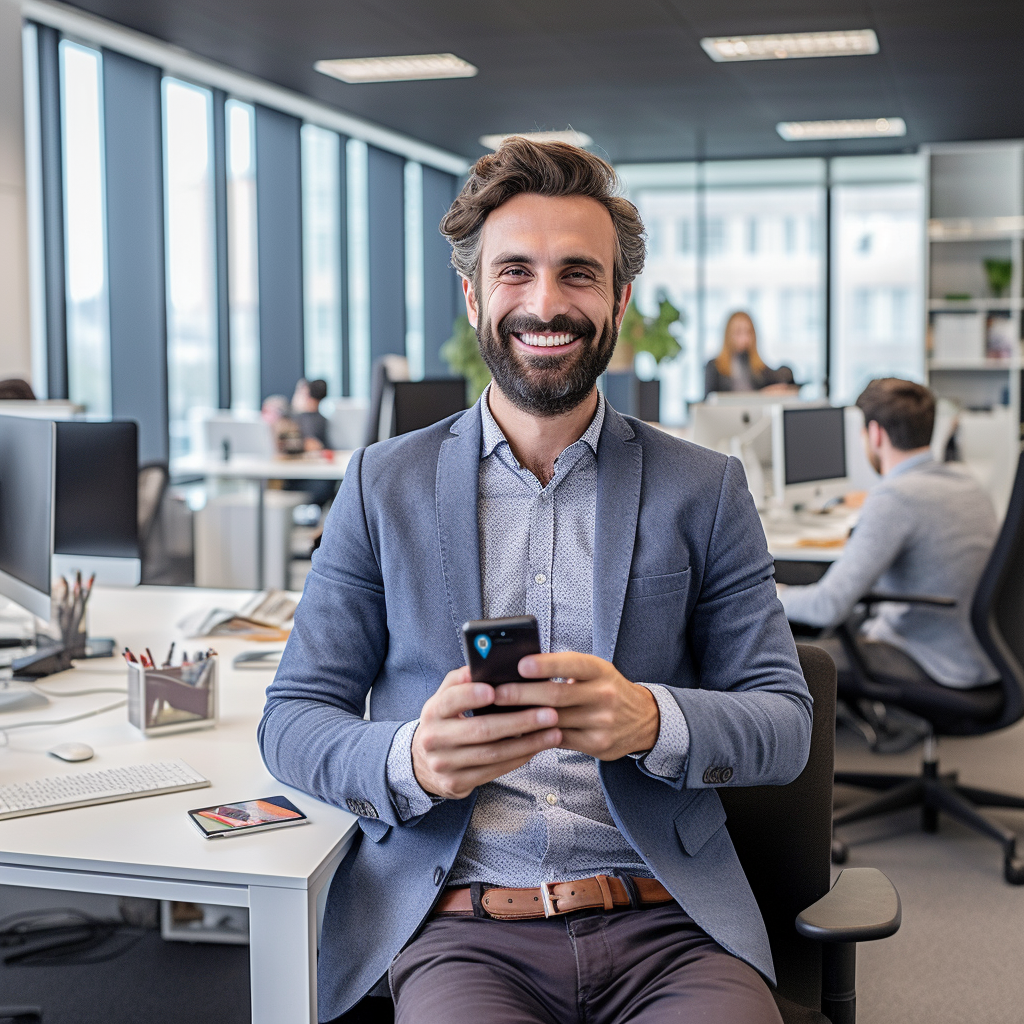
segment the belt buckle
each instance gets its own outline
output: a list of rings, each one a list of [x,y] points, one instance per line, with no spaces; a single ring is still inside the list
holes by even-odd
[[[549,890],[557,883],[553,881],[541,883],[540,887],[541,897],[545,918],[556,916],[560,913],[555,905],[555,900],[559,899]]]

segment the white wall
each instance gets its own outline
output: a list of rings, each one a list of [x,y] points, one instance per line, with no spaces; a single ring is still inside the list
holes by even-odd
[[[0,378],[18,376],[30,379],[32,366],[30,332],[27,217],[22,69],[22,17],[20,4],[14,0],[0,0]]]

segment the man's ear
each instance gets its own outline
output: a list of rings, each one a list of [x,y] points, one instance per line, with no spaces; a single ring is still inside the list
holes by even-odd
[[[472,282],[468,277],[461,276],[468,320],[474,329],[478,328],[479,314],[479,309],[476,295]]]
[[[870,445],[874,449],[881,448],[884,431],[880,424],[876,420],[872,420],[865,424]]]
[[[627,284],[619,296],[619,300],[618,311],[615,325],[617,333],[621,325],[625,312],[630,300],[632,292],[632,284]]]

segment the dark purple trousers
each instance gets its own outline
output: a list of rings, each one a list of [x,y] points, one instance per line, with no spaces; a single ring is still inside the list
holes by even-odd
[[[674,903],[638,911],[579,911],[557,918],[507,922],[475,917],[437,917],[395,958],[388,975],[396,1007],[395,1024],[651,1024],[669,1022],[712,1024],[781,1024],[781,1018],[767,984],[753,968],[721,948]]]

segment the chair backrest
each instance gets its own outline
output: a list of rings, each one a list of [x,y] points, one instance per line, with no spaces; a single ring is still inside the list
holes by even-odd
[[[764,918],[772,950],[780,994],[793,1002],[816,1009],[821,1005],[821,945],[796,934],[795,916],[829,891],[835,734],[836,668],[830,657],[817,647],[799,645],[800,663],[814,702],[811,746],[807,764],[798,778],[788,785],[719,789],[728,817],[727,826]]]
[[[1003,691],[1003,712],[991,729],[1001,728],[1019,720],[1024,714],[1024,452],[1018,458],[1016,473],[1007,511],[997,540],[975,592],[971,612],[972,624],[979,641],[998,671]]]
[[[140,465],[138,473],[138,530],[140,550],[144,551],[145,545],[156,519],[169,479],[168,463],[160,461],[153,461]]]

